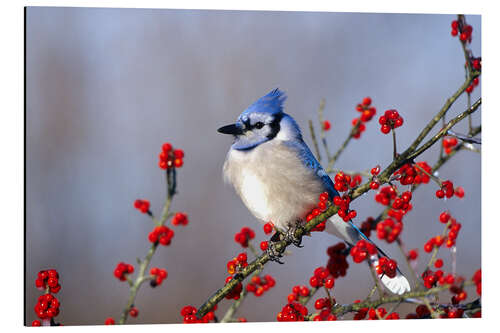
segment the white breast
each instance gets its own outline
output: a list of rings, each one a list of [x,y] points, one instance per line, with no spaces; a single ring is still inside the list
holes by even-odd
[[[287,225],[303,219],[317,204],[319,194],[325,190],[323,184],[314,171],[304,166],[297,156],[295,152],[280,142],[273,140],[260,145],[249,151],[230,150],[224,165],[224,177],[226,181],[232,184],[244,203],[254,216],[262,222],[272,221],[279,228],[285,229]]]

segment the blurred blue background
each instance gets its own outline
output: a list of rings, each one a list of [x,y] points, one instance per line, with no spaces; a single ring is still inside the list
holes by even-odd
[[[144,284],[135,303],[140,312],[138,319],[129,319],[128,323],[171,323],[183,321],[178,311],[186,304],[198,307],[225,282],[227,261],[242,250],[232,239],[243,225],[256,229],[258,243],[267,237],[230,187],[222,183],[222,165],[231,139],[216,132],[217,128],[232,121],[253,101],[278,86],[289,95],[284,109],[297,120],[309,145],[308,119],[314,119],[321,97],[326,99],[325,117],[333,124],[326,137],[333,152],[348,135],[352,118],[358,116],[354,106],[369,95],[379,111],[359,140],[353,141],[335,166],[347,170],[363,170],[391,162],[392,138],[380,133],[377,118],[384,110],[396,107],[406,122],[398,132],[398,147],[405,148],[464,80],[463,55],[458,39],[450,36],[451,15],[432,15],[134,9],[59,8],[29,7],[26,16],[26,279],[26,299],[27,323],[35,319],[33,308],[40,292],[33,285],[38,270],[55,267],[61,274],[61,313],[57,319],[66,325],[101,324],[109,315],[117,320],[128,298],[128,285],[112,277],[117,261],[133,262],[146,254],[152,222],[133,208],[135,198],[147,198],[158,216],[165,196],[164,176],[156,164],[163,141],[185,150],[185,165],[178,172],[178,192],[172,209],[189,213],[190,224],[185,228],[176,228],[172,246],[158,249],[152,265],[167,268],[170,277],[156,290]],[[479,153],[459,152],[440,172],[440,176],[465,188],[465,198],[444,201],[434,198],[435,184],[420,188],[413,197],[414,210],[407,215],[402,236],[408,248],[420,247],[420,271],[429,258],[421,249],[426,240],[442,231],[438,213],[448,208],[463,226],[457,243],[457,271],[469,278],[480,265],[481,195]],[[313,238],[305,238],[305,247],[284,258],[286,265],[268,264],[264,270],[275,277],[278,285],[259,299],[250,294],[238,313],[251,321],[273,321],[294,284],[306,284],[315,267],[326,264],[326,247],[339,242],[330,235],[315,233]],[[366,297],[373,281],[365,265],[351,265],[347,278],[337,280],[334,295],[340,304]],[[373,200],[373,192],[354,202],[358,223],[379,213],[382,207]],[[481,55],[481,17],[467,16],[474,29],[471,47],[475,55]],[[376,241],[399,261],[407,273],[397,246]],[[467,108],[464,96],[450,109],[450,117]],[[438,146],[421,157],[432,165],[437,160]],[[439,256],[445,260],[444,270],[451,270],[449,250],[441,250]],[[231,302],[225,299],[220,305],[219,317]],[[455,128],[459,132],[467,131],[466,120]],[[472,94],[473,102],[481,95],[478,87]],[[481,122],[479,113],[473,115],[474,125]]]

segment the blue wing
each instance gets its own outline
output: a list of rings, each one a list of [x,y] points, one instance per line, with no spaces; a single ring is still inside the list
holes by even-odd
[[[316,174],[320,179],[329,195],[330,199],[336,196],[339,196],[339,193],[335,190],[333,181],[331,179],[325,171],[312,153],[307,145],[304,141],[300,139],[301,140],[283,142],[288,146],[297,151],[298,156],[302,163],[308,168],[314,170]]]

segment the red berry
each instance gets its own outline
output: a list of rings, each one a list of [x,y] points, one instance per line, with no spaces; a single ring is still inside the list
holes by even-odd
[[[113,325],[115,324],[115,320],[112,318],[110,317],[105,320],[105,325]]]
[[[365,106],[369,106],[372,102],[371,98],[369,97],[365,97],[362,102],[363,105]]]
[[[462,198],[463,198],[465,194],[464,189],[460,186],[459,186],[455,188],[455,192],[454,193],[457,197]]]
[[[162,151],[166,153],[170,152],[172,149],[172,145],[169,143],[164,143],[162,146]]]
[[[381,130],[382,133],[387,134],[391,131],[391,127],[387,125],[382,125]]]
[[[437,259],[434,264],[435,267],[437,268],[441,268],[443,265],[443,260],[441,259]]]
[[[41,324],[40,320],[34,320],[31,325],[31,326],[35,326],[36,327],[41,326]]]
[[[439,218],[441,223],[447,223],[449,220],[451,216],[448,212],[447,213],[446,211],[441,213]]]
[[[266,223],[263,227],[264,233],[266,234],[270,234],[273,230],[273,223],[271,222]]]
[[[330,289],[334,287],[335,281],[333,277],[330,277],[325,280],[324,284],[326,288]]]
[[[323,130],[326,131],[330,130],[331,126],[330,122],[327,120],[326,119],[323,123]]]
[[[178,168],[182,167],[183,164],[183,160],[180,158],[176,158],[174,161],[174,165],[177,169]]]
[[[138,312],[137,308],[134,307],[130,309],[129,313],[131,317],[137,317],[139,313],[139,310]]]
[[[440,189],[441,190],[437,190],[436,193],[436,197],[441,198],[443,198],[445,195],[444,191]]]
[[[262,251],[266,251],[268,248],[268,241],[263,241],[260,243],[260,247]]]
[[[247,254],[243,252],[244,253],[240,253],[237,257],[237,261],[240,263],[244,263],[247,262]]]
[[[174,153],[174,157],[180,159],[182,159],[184,156],[184,151],[180,149],[175,149],[173,153]]]

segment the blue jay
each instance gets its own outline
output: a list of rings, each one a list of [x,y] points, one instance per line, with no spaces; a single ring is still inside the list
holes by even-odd
[[[252,104],[238,117],[236,123],[219,128],[218,132],[234,136],[234,141],[227,155],[223,168],[224,180],[232,185],[250,212],[262,223],[272,221],[275,227],[295,245],[300,246],[300,240],[293,239],[294,232],[290,232],[303,224],[307,215],[317,204],[319,195],[324,192],[328,192],[330,200],[338,194],[331,179],[319,163],[303,140],[299,126],[291,116],[283,112],[283,103],[286,97],[280,90],[275,89]],[[328,220],[325,230],[343,240],[351,246],[363,239],[370,241],[352,222],[344,222],[337,214]],[[401,294],[411,289],[407,280],[399,270],[394,278],[390,278],[386,275],[379,275],[383,285],[392,293]],[[370,257],[370,264],[376,266],[379,258],[378,254]],[[280,261],[276,257],[281,255],[270,251],[273,260]]]

